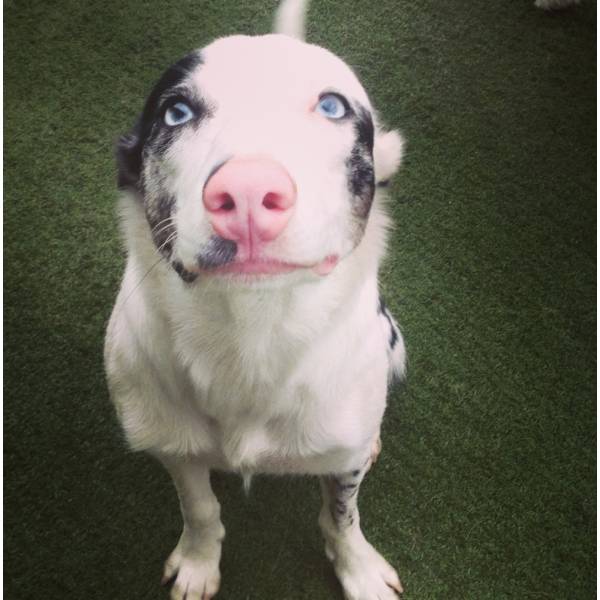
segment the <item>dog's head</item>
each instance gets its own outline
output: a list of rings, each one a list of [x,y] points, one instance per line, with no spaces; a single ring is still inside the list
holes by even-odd
[[[258,37],[236,36],[219,39],[203,49],[187,55],[167,70],[154,87],[132,132],[122,137],[118,144],[119,186],[134,193],[142,203],[155,246],[186,282],[200,275],[241,279],[280,276],[294,271],[312,277],[325,276],[360,243],[369,217],[377,183],[388,179],[400,164],[401,140],[396,132],[380,132],[368,97],[354,73],[342,60],[326,50],[286,35],[272,34]]]

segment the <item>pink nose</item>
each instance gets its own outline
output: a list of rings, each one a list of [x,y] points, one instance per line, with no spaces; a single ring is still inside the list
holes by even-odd
[[[233,158],[226,162],[210,177],[205,186],[203,194],[203,202],[208,214],[211,225],[220,237],[238,242],[238,255],[252,255],[254,249],[262,243],[271,241],[278,237],[286,226],[291,216],[296,199],[295,185],[287,171],[277,162],[263,158]]]

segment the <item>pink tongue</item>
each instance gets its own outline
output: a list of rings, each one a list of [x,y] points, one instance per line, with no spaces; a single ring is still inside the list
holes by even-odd
[[[330,255],[321,262],[314,267],[313,266],[313,271],[317,274],[321,276],[325,276],[329,274],[334,269],[338,262],[338,257],[334,255]]]

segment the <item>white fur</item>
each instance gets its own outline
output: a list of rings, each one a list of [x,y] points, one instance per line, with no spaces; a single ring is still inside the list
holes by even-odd
[[[347,207],[345,171],[331,166],[341,162],[348,153],[353,139],[353,129],[339,127],[312,111],[321,90],[331,88],[343,90],[351,94],[366,106],[371,107],[368,98],[355,75],[340,59],[324,49],[281,35],[268,35],[258,37],[234,36],[217,40],[203,50],[204,63],[192,80],[208,101],[218,107],[213,118],[178,141],[171,149],[174,177],[170,185],[178,199],[177,225],[180,233],[175,248],[175,255],[186,265],[192,262],[197,249],[196,232],[205,227],[206,217],[198,193],[212,167],[230,156],[273,156],[291,175],[297,184],[298,197],[294,213],[283,234],[272,244],[270,251],[280,260],[305,263],[316,263],[328,254],[346,255],[353,249],[347,234],[351,219]],[[235,64],[236,76],[232,77],[226,65]],[[205,143],[206,138],[215,141],[210,145]],[[321,241],[327,238],[327,248]]]
[[[122,286],[107,330],[105,358],[110,392],[131,448],[149,451],[160,459],[172,475],[181,499],[185,532],[165,567],[165,577],[178,574],[171,598],[206,599],[216,593],[220,577],[218,566],[223,529],[207,475],[211,468],[229,469],[247,476],[255,472],[316,474],[345,473],[366,463],[379,433],[390,372],[403,373],[404,347],[401,336],[392,354],[389,350],[389,321],[378,313],[378,267],[384,253],[387,223],[382,193],[377,191],[363,238],[356,247],[349,241],[350,222],[345,176],[338,167],[352,142],[350,130],[338,127],[311,111],[319,90],[330,87],[346,91],[370,108],[369,99],[354,74],[341,60],[325,50],[281,35],[257,37],[237,36],[217,40],[203,51],[204,61],[192,81],[217,108],[213,119],[177,139],[161,166],[178,205],[175,217],[178,233],[174,253],[185,265],[192,261],[199,237],[210,229],[198,194],[213,164],[232,155],[269,155],[285,167],[298,184],[297,206],[288,228],[270,251],[277,258],[309,265],[335,252],[342,260],[326,278],[307,271],[243,282],[221,277],[202,276],[192,284],[185,284],[156,250],[140,200],[125,193],[119,205],[128,259]],[[396,574],[364,539],[357,523],[348,538],[329,532],[341,566],[337,569],[348,598],[355,600],[396,597],[385,582]],[[399,166],[403,142],[396,132],[384,133],[376,122],[375,169],[377,180],[387,180]],[[303,30],[298,17],[302,2],[289,2],[279,15],[279,26],[289,34]],[[236,76],[232,78],[229,65],[236,64]]]
[[[377,182],[383,182],[389,180],[399,168],[402,159],[404,148],[404,140],[397,131],[389,131],[383,133],[379,132],[377,136],[374,151],[376,178]]]

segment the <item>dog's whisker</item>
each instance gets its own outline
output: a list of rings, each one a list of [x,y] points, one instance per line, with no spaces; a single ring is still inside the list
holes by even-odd
[[[144,274],[121,303],[121,310],[136,291],[139,287],[150,274],[159,264],[161,261],[166,260],[164,256],[160,255],[159,257]],[[173,232],[161,246],[157,248],[159,255],[163,248],[177,236],[177,232]]]
[[[170,234],[166,240],[158,247],[158,252],[162,252],[163,249],[172,241],[177,237],[177,231],[174,231],[174,232]]]
[[[137,290],[139,287],[154,269],[160,262],[165,259],[161,256],[151,266],[144,274],[131,290],[122,302],[120,302],[119,311],[123,310],[124,306]]]
[[[172,222],[167,224],[160,229],[156,231],[153,230],[152,234],[155,238],[163,232],[175,227],[177,226]]]
[[[156,233],[156,229],[161,226],[166,224],[167,227],[169,225],[175,222],[176,215],[170,215],[170,216],[160,221],[152,227],[151,231],[154,235]]]

